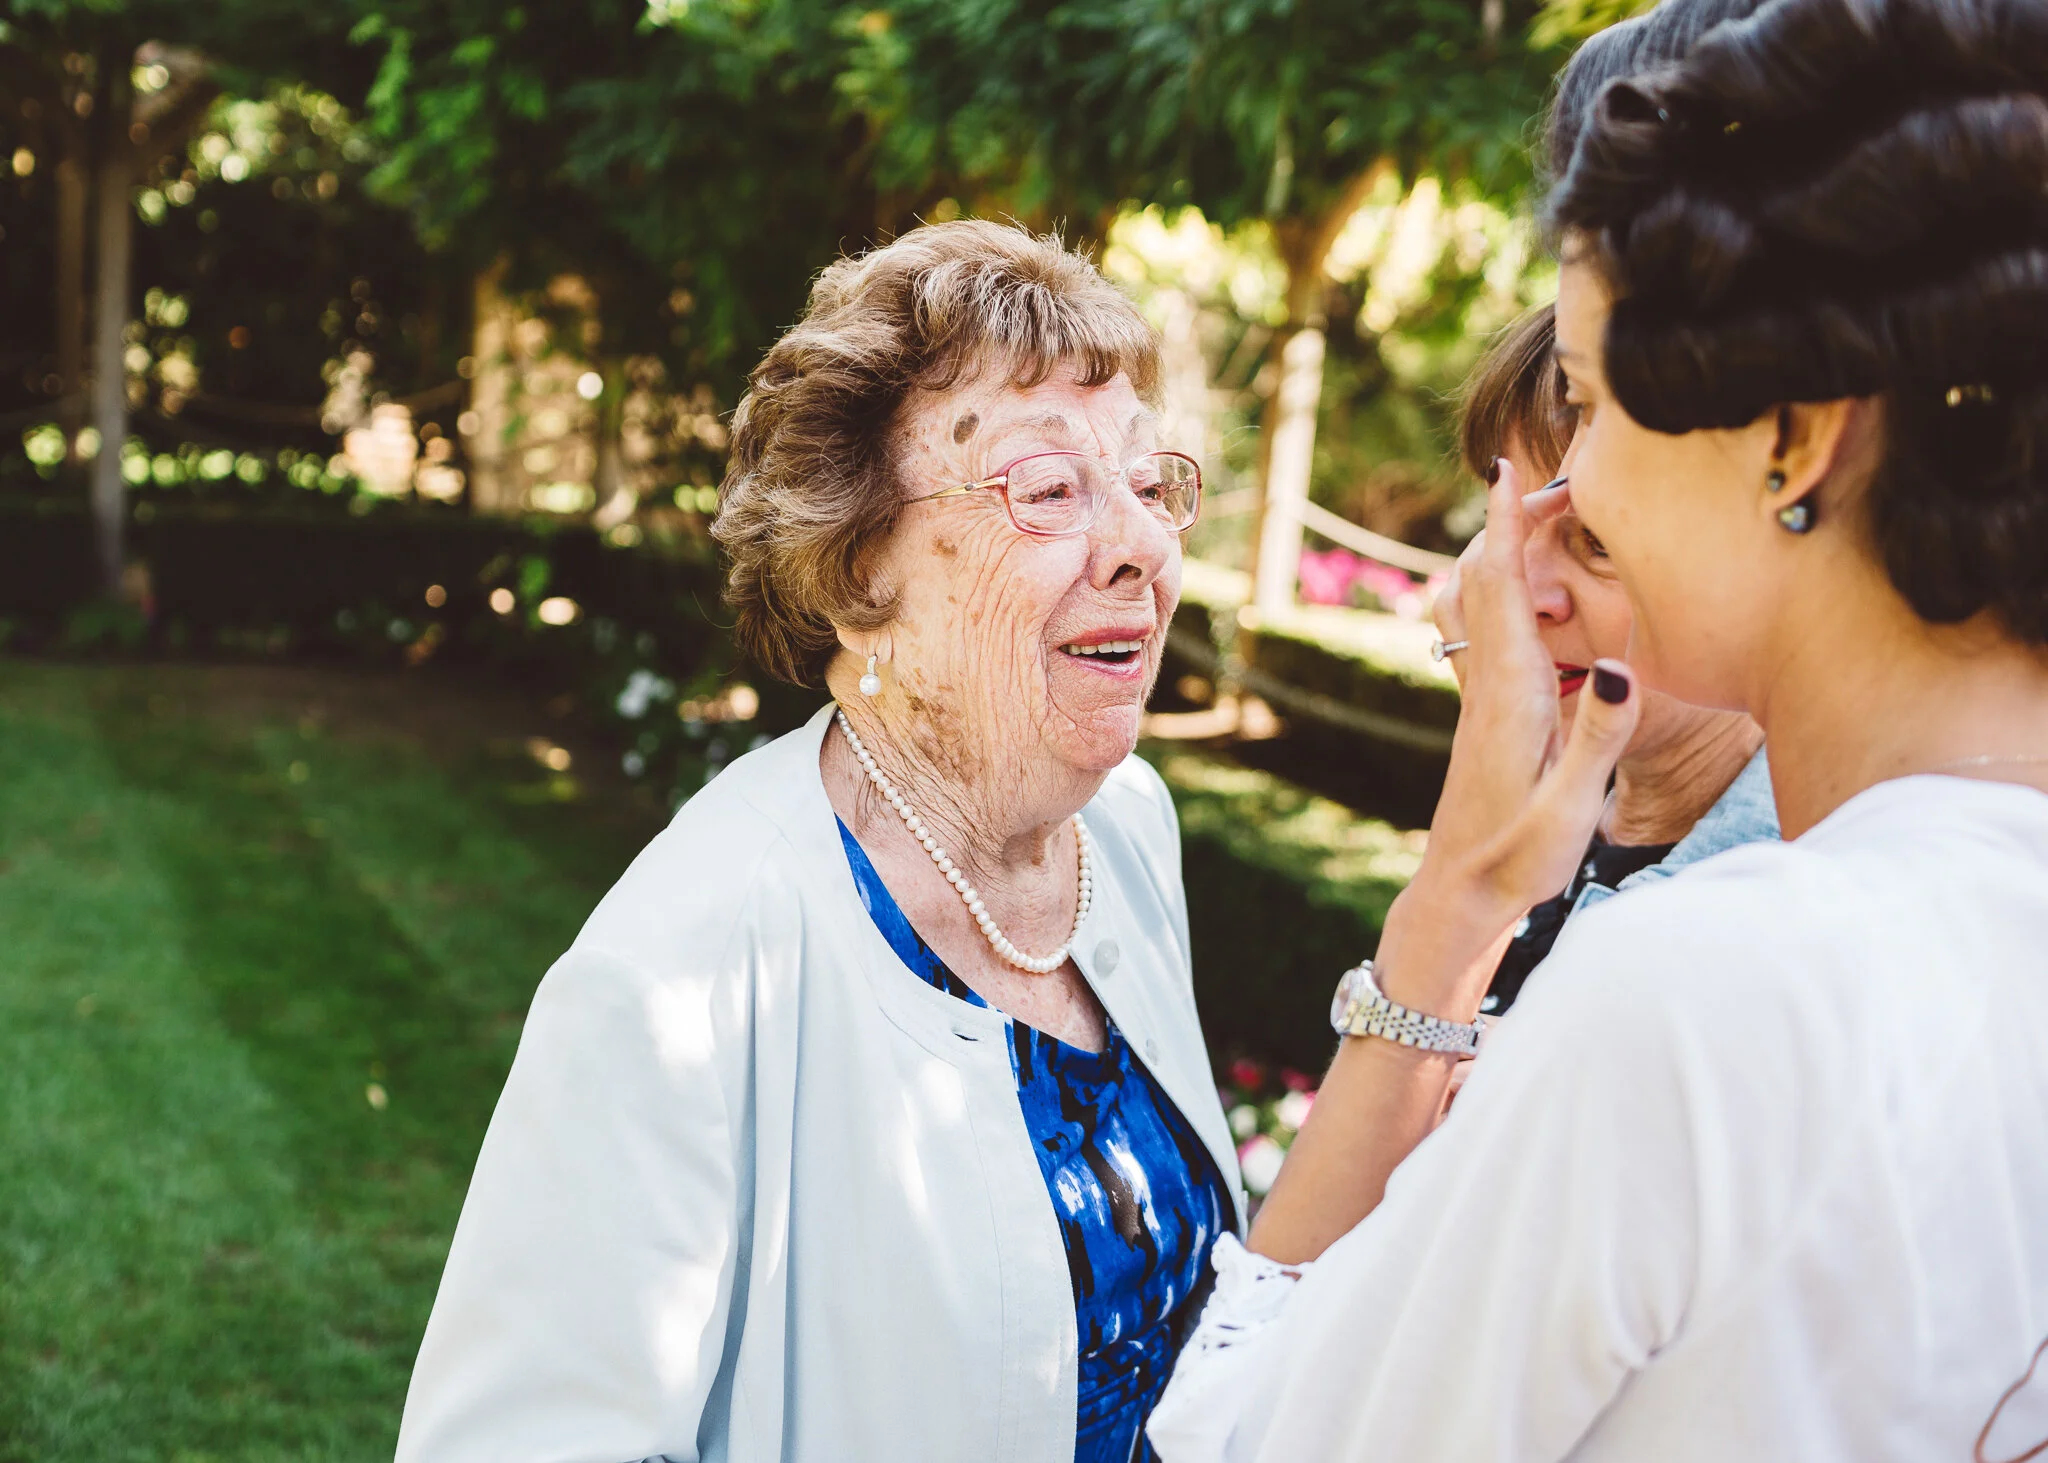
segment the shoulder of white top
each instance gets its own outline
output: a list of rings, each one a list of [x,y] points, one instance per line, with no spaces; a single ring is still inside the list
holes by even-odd
[[[1178,841],[1178,820],[1171,794],[1158,769],[1134,753],[1111,771],[1083,815],[1091,819],[1092,829],[1103,817],[1114,818],[1117,829],[1143,844],[1162,838]]]

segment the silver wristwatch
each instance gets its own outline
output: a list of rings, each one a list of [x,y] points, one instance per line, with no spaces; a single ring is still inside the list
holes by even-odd
[[[1332,1028],[1341,1036],[1376,1036],[1405,1046],[1462,1056],[1476,1056],[1486,1026],[1482,1019],[1466,1025],[1417,1012],[1392,1001],[1377,986],[1371,961],[1364,961],[1340,978],[1331,1009]]]

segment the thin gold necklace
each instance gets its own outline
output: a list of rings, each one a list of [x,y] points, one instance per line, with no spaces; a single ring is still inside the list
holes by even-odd
[[[1988,754],[1959,759],[1941,764],[1927,770],[1928,775],[1957,768],[2030,764],[2048,764],[2048,755],[2018,755],[2004,756]]]

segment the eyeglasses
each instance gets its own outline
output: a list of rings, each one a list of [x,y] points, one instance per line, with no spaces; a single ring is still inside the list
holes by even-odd
[[[1113,468],[1097,457],[1071,452],[1043,452],[1020,457],[993,476],[908,500],[914,504],[985,490],[1001,490],[1007,512],[1018,531],[1041,537],[1069,536],[1085,532],[1094,524],[1113,491],[1123,483],[1143,508],[1176,534],[1191,527],[1199,514],[1202,476],[1197,462],[1181,453],[1160,451],[1142,455],[1122,468]]]

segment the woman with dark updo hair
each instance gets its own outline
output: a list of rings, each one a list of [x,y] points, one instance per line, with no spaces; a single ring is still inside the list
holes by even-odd
[[[1579,415],[1568,493],[1627,589],[1635,620],[1628,661],[1602,661],[1568,736],[1558,732],[1554,674],[1531,624],[1522,482],[1509,465],[1490,494],[1486,545],[1464,574],[1466,704],[1424,865],[1389,915],[1375,967],[1347,974],[1334,1017],[1347,1038],[1246,1249],[1218,1245],[1218,1288],[1150,1428],[1166,1462],[1320,1459],[1868,1463],[2034,1457],[2048,1425],[2048,952],[2048,8],[2037,0],[1775,0],[1597,92],[1547,208],[1562,260],[1556,350]],[[1573,921],[1435,1134],[1430,1131],[1507,931],[1571,872],[1648,687],[1761,722],[1786,843],[1739,847]],[[1666,0],[1646,23],[1681,21],[1702,0]]]

